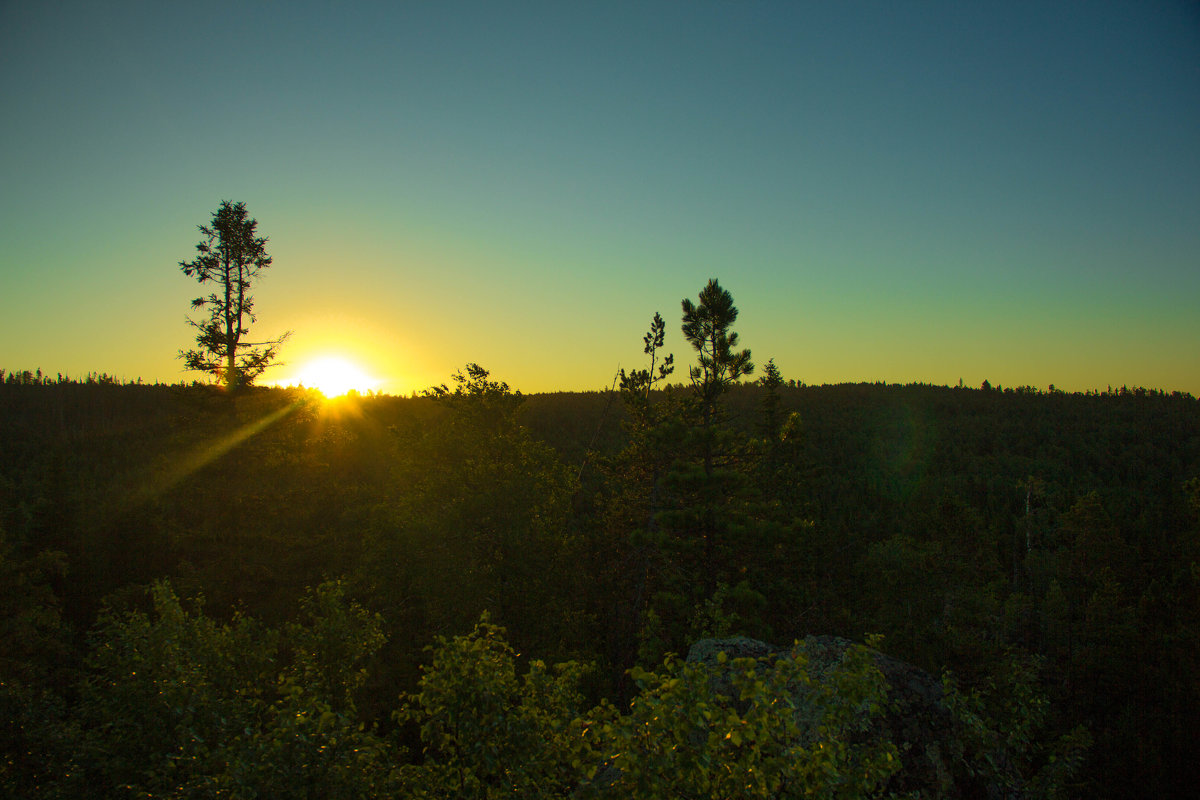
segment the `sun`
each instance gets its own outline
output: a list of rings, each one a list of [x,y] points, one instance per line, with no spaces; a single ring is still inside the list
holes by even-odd
[[[359,367],[345,358],[334,356],[327,356],[310,361],[296,374],[295,381],[308,388],[315,388],[328,398],[340,396],[350,391],[366,392],[377,387],[379,382],[369,376]]]

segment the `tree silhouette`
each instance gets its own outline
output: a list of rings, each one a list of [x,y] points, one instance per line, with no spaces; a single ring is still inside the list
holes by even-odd
[[[673,354],[666,355],[662,360],[658,361],[660,349],[664,346],[665,336],[665,323],[660,314],[656,312],[652,320],[650,329],[644,337],[644,352],[650,356],[650,369],[633,370],[628,376],[623,368],[620,372],[620,385],[623,396],[635,403],[641,403],[648,406],[651,392],[655,384],[662,382],[674,371]]]
[[[779,390],[784,384],[782,375],[771,358],[764,367],[764,375],[757,381],[763,390],[763,396],[760,403],[761,409],[760,430],[768,442],[772,443],[778,440],[783,424],[783,418],[780,407],[780,397]]]
[[[180,266],[185,275],[196,278],[202,285],[212,280],[218,288],[207,296],[194,299],[191,304],[194,309],[207,308],[209,312],[207,319],[187,321],[197,330],[196,349],[179,351],[187,369],[205,372],[217,378],[230,390],[251,384],[276,358],[279,346],[289,337],[290,331],[275,339],[259,342],[246,342],[241,338],[249,333],[248,325],[256,321],[253,309],[252,285],[273,261],[266,251],[267,238],[256,236],[257,220],[248,219],[245,204],[222,201],[208,226],[197,226],[205,238],[195,246],[199,254],[193,262],[181,261]]]
[[[754,369],[749,348],[734,352],[738,344],[738,334],[729,329],[738,317],[738,311],[729,292],[721,287],[716,279],[711,279],[700,293],[698,305],[686,298],[682,301],[683,320],[682,333],[698,354],[698,363],[690,368],[690,378],[703,406],[709,410],[718,397],[741,377],[752,373]]]
[[[657,420],[654,449],[670,456],[656,485],[654,529],[662,534],[651,538],[661,562],[655,566],[656,588],[642,633],[642,657],[652,659],[664,652],[680,647],[696,635],[725,635],[718,615],[729,621],[729,607],[760,600],[744,582],[743,557],[748,507],[746,438],[728,426],[722,396],[754,368],[749,349],[738,349],[739,335],[731,329],[739,316],[731,295],[713,278],[701,291],[697,301],[682,299],[682,332],[697,354],[697,362],[689,367],[690,391]]]

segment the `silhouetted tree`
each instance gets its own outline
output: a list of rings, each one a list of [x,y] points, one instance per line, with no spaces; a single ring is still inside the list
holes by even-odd
[[[668,385],[652,404],[652,390],[673,372],[673,354],[663,355],[666,323],[657,311],[643,340],[645,354],[649,356],[649,368],[619,371],[620,395],[626,413],[621,425],[627,437],[625,448],[597,459],[602,488],[598,496],[597,513],[587,550],[587,573],[596,592],[592,593],[596,617],[612,619],[602,631],[611,664],[620,666],[615,677],[619,683],[627,679],[623,671],[636,657],[639,632],[650,595],[662,570],[663,533],[656,520],[663,503],[660,481],[679,452],[682,427],[680,404]]]
[[[622,394],[630,406],[648,405],[651,391],[654,385],[665,380],[673,371],[673,354],[666,355],[661,362],[658,361],[659,351],[664,345],[665,335],[665,323],[660,314],[656,312],[652,320],[650,329],[644,337],[644,352],[650,356],[650,368],[643,370],[634,370],[627,375],[623,368],[620,372],[620,386]]]
[[[760,425],[764,437],[770,442],[778,440],[783,424],[783,419],[780,408],[780,399],[779,388],[785,384],[781,374],[771,358],[764,368],[764,374],[758,381],[763,390],[763,396],[760,403],[762,414]]]
[[[742,376],[752,374],[754,369],[749,348],[736,352],[738,334],[730,329],[737,318],[738,311],[729,292],[721,287],[716,279],[711,279],[700,293],[698,306],[686,297],[682,302],[682,333],[698,354],[698,363],[691,367],[689,374],[695,391],[702,405],[702,410],[707,425],[717,399]]]
[[[737,350],[738,335],[730,329],[739,315],[731,296],[715,279],[708,282],[696,301],[682,300],[682,332],[697,354],[697,363],[689,368],[690,390],[676,408],[672,419],[664,416],[661,429],[672,436],[673,457],[658,486],[662,499],[654,521],[663,534],[655,539],[659,544],[662,563],[657,569],[658,585],[643,630],[642,658],[645,662],[699,635],[723,635],[750,630],[736,621],[744,616],[731,608],[745,609],[761,600],[745,582],[742,554],[747,526],[747,438],[728,426],[722,397],[741,377],[754,371],[749,349]]]
[[[741,377],[754,371],[750,349],[734,351],[739,342],[738,334],[730,329],[738,315],[731,294],[720,286],[716,279],[710,279],[698,297],[698,305],[687,298],[682,300],[682,333],[698,354],[697,363],[690,368],[689,373],[699,416],[698,440],[702,472],[698,494],[702,498],[699,530],[703,542],[705,571],[711,576],[715,554],[715,537],[718,526],[717,508],[725,502],[728,476],[722,462],[725,448],[714,429],[719,417],[718,399]],[[725,490],[712,492],[720,484]]]
[[[179,351],[188,369],[205,372],[218,378],[231,390],[249,384],[275,360],[279,347],[291,333],[261,342],[246,342],[241,338],[249,333],[248,325],[256,321],[250,289],[261,271],[271,265],[272,259],[266,252],[267,238],[256,236],[257,220],[248,219],[245,204],[222,201],[208,226],[197,226],[205,238],[195,246],[199,254],[193,262],[181,261],[180,266],[185,275],[196,278],[202,285],[210,281],[218,284],[215,292],[192,301],[192,308],[207,308],[210,312],[207,319],[187,321],[197,330],[196,349]]]

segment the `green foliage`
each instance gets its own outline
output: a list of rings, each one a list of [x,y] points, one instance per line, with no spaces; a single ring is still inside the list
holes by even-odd
[[[875,796],[900,765],[895,746],[885,742],[856,742],[886,703],[886,683],[863,648],[853,651],[827,675],[819,679],[810,674],[803,651],[799,648],[767,665],[750,658],[727,661],[724,652],[717,659],[726,672],[719,677],[702,664],[667,659],[660,674],[635,668],[632,673],[640,692],[623,716],[608,708],[599,709],[590,727],[605,747],[606,767],[589,783],[587,795],[602,797],[671,798],[855,798]]]
[[[1046,799],[1068,796],[1093,739],[1085,727],[1079,726],[1056,739],[1045,735],[1050,707],[1047,697],[1037,683],[1041,665],[1038,659],[1011,653],[984,685],[964,690],[949,671],[943,677],[947,705],[957,721],[964,746],[964,765],[969,773],[1006,795],[1028,792],[1029,796]]]
[[[78,729],[69,714],[60,690],[73,676],[69,631],[63,623],[58,600],[49,583],[66,572],[65,556],[62,552],[43,551],[28,559],[21,557],[5,536],[4,517],[0,515],[0,797],[46,797],[69,796],[60,790],[62,776],[69,773],[72,753],[77,743]]]
[[[340,584],[321,585],[306,601],[304,620],[279,631],[240,615],[225,623],[184,607],[166,582],[151,588],[152,612],[108,613],[95,630],[80,710],[83,729],[77,772],[81,797],[92,787],[102,796],[221,797],[361,797],[376,796],[387,784],[388,768],[385,745],[358,722],[352,693],[362,683],[362,666],[380,645],[379,620],[347,600]]]
[[[489,430],[496,430],[516,425],[514,413],[524,400],[519,392],[512,392],[506,382],[489,379],[490,371],[475,363],[468,363],[463,371],[459,369],[452,378],[456,385],[452,391],[445,383],[423,391],[422,395],[449,404],[455,417],[465,423]]]
[[[761,555],[771,559],[783,554],[777,546],[788,536],[787,525],[758,503],[753,478],[777,473],[778,464],[768,466],[749,438],[728,425],[721,399],[742,377],[754,372],[749,349],[737,350],[738,334],[731,329],[738,316],[731,294],[711,279],[695,301],[683,299],[682,333],[697,353],[697,363],[690,368],[691,392],[687,399],[672,409],[672,417],[661,417],[654,425],[666,441],[670,460],[655,474],[652,530],[659,531],[652,556],[657,580],[651,592],[652,608],[645,609],[641,652],[658,654],[685,646],[697,632],[708,629],[764,635],[768,630],[760,613],[766,602],[760,590],[765,581],[756,561]],[[772,362],[768,381],[773,391],[783,383]],[[726,600],[737,600],[734,614],[724,609]],[[772,444],[768,450],[777,456],[781,451]]]
[[[769,664],[749,659],[728,660],[721,652],[718,669],[668,658],[660,673],[634,668],[631,673],[639,691],[624,715],[606,702],[581,717],[578,684],[584,671],[574,662],[548,669],[536,660],[519,679],[516,655],[486,615],[469,635],[439,640],[417,691],[397,718],[419,726],[424,762],[401,768],[406,791],[417,797],[783,798],[790,797],[855,798],[876,796],[899,766],[896,746],[864,735],[886,704],[887,685],[865,648],[855,648],[822,675],[812,675],[801,647]]]
[[[69,800],[78,796],[78,781],[74,771],[80,737],[79,726],[64,698],[52,690],[8,680],[0,680],[0,796],[8,798],[63,798]]]
[[[757,381],[763,390],[763,396],[761,402],[761,430],[765,439],[769,442],[774,442],[780,439],[784,422],[781,410],[781,400],[779,390],[784,384],[782,375],[771,358],[764,367],[764,375]]]
[[[155,748],[178,739],[156,689],[138,694],[128,674],[103,690],[78,690],[85,636],[104,597],[135,604],[145,583],[166,575],[182,595],[205,594],[217,626],[239,627],[226,610],[241,606],[258,627],[245,652],[275,639],[253,694],[253,735],[224,735],[233,759],[221,775],[297,793],[327,725],[387,721],[398,693],[415,690],[422,648],[439,632],[467,630],[487,607],[521,651],[598,663],[583,691],[625,705],[636,690],[624,671],[635,662],[649,667],[702,632],[771,634],[886,632],[890,653],[932,672],[953,669],[964,692],[990,698],[981,712],[999,747],[1024,729],[1035,743],[1022,780],[1100,797],[1185,796],[1199,781],[1192,728],[1200,706],[1200,524],[1200,417],[1194,397],[1132,390],[1079,395],[996,388],[988,392],[918,385],[778,386],[779,437],[764,435],[770,386],[742,382],[723,391],[706,434],[695,391],[656,384],[643,413],[629,400],[614,414],[604,394],[535,396],[520,405],[503,384],[468,368],[442,403],[425,398],[362,398],[335,414],[288,392],[263,388],[228,397],[208,386],[143,386],[96,374],[79,379],[6,371],[0,378],[0,517],[8,542],[0,562],[0,751],[0,797],[130,795],[150,784],[139,772],[124,790],[104,783],[118,768],[101,759],[111,735],[116,755],[155,771]],[[314,627],[294,602],[306,587],[341,573],[389,619],[388,649],[344,679],[359,688],[339,693],[303,660],[312,647],[290,643]],[[1036,653],[1046,664],[1032,684],[1050,704],[1039,726],[1005,713],[1007,651]],[[195,719],[220,725],[244,706],[200,681]],[[1078,751],[1069,734],[1083,723],[1095,740],[1075,778],[1035,779],[1049,764],[1067,765]],[[186,658],[211,685],[250,685],[258,678],[218,679],[224,670],[195,655]],[[200,771],[207,757],[194,742],[183,748]],[[279,737],[281,774],[272,773],[273,732]],[[348,768],[344,774],[370,772],[384,786],[389,770]],[[603,449],[579,466],[589,444]],[[217,782],[187,784],[200,795]],[[151,720],[140,734],[128,720]]]
[[[328,582],[319,586],[301,600],[301,616],[299,621],[288,623],[284,629],[284,643],[290,652],[290,661],[280,677],[280,684],[292,687],[302,687],[303,696],[316,698],[339,714],[351,719],[355,713],[355,695],[366,682],[368,661],[383,646],[382,619],[346,597],[346,586],[340,582]]]
[[[469,635],[439,639],[417,690],[397,716],[398,721],[418,724],[424,749],[424,763],[403,768],[402,779],[413,797],[446,798],[564,797],[571,792],[585,763],[590,761],[590,746],[578,717],[582,701],[578,686],[584,670],[573,661],[550,668],[540,661],[531,661],[524,676],[517,676],[517,655],[504,639],[504,629],[490,623],[486,613]]]
[[[405,635],[423,635],[426,642],[438,631],[466,629],[486,609],[508,624],[522,643],[549,645],[569,638],[562,601],[572,572],[566,558],[566,523],[575,477],[548,446],[534,440],[514,416],[521,399],[502,382],[490,380],[488,371],[473,363],[455,377],[457,388],[435,387],[430,394],[446,408],[443,416],[404,441],[389,469],[396,489],[382,525],[370,537],[360,574],[382,604],[407,610]]]
[[[0,682],[29,684],[34,683],[56,671],[69,654],[68,633],[63,623],[58,600],[51,587],[51,581],[62,578],[67,568],[65,554],[59,551],[40,551],[30,558],[21,558],[7,540],[4,529],[0,524]]]
[[[705,638],[719,638],[737,634],[763,636],[764,632],[756,629],[756,619],[768,601],[764,596],[753,589],[747,581],[742,581],[732,587],[727,583],[719,582],[711,596],[696,605],[692,618],[689,639],[693,641]]]

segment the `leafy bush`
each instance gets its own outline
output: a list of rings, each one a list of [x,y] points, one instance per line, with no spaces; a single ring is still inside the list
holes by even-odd
[[[801,649],[767,666],[752,659],[719,660],[728,672],[722,676],[702,664],[667,659],[661,672],[631,671],[640,691],[624,714],[606,702],[580,718],[578,682],[585,670],[574,662],[548,668],[534,660],[523,677],[517,678],[517,655],[504,640],[504,631],[485,617],[470,635],[439,640],[419,688],[397,718],[420,726],[425,762],[404,768],[404,785],[414,796],[478,798],[584,796],[602,798],[860,798],[877,793],[900,765],[895,745],[861,736],[886,703],[887,684],[863,647],[852,650],[844,661],[819,678],[811,676]]]
[[[404,783],[414,797],[459,798],[557,797],[569,795],[576,784],[591,751],[578,715],[582,701],[578,686],[585,669],[572,661],[549,668],[541,661],[530,661],[526,674],[518,679],[516,654],[505,640],[504,629],[490,623],[486,613],[470,634],[449,639],[440,636],[417,690],[397,714],[398,721],[418,724],[424,749],[425,762],[403,769]]]
[[[240,615],[225,623],[184,607],[167,582],[159,582],[151,590],[152,611],[105,615],[96,629],[81,706],[83,728],[78,791],[81,796],[286,798],[301,797],[359,798],[386,794],[389,770],[386,745],[357,721],[353,695],[364,679],[363,663],[382,645],[378,618],[346,599],[340,583],[322,584],[305,600],[302,621],[275,630]]]
[[[596,719],[597,737],[604,742],[608,766],[588,788],[597,797],[680,798],[859,798],[876,794],[900,765],[895,746],[856,735],[866,731],[873,716],[883,711],[887,695],[887,684],[863,647],[852,650],[844,661],[819,680],[810,673],[804,652],[798,648],[768,665],[751,658],[728,660],[722,652],[717,660],[728,672],[719,678],[705,665],[668,658],[661,673],[635,669],[632,674],[641,691],[624,716],[602,708]]]

